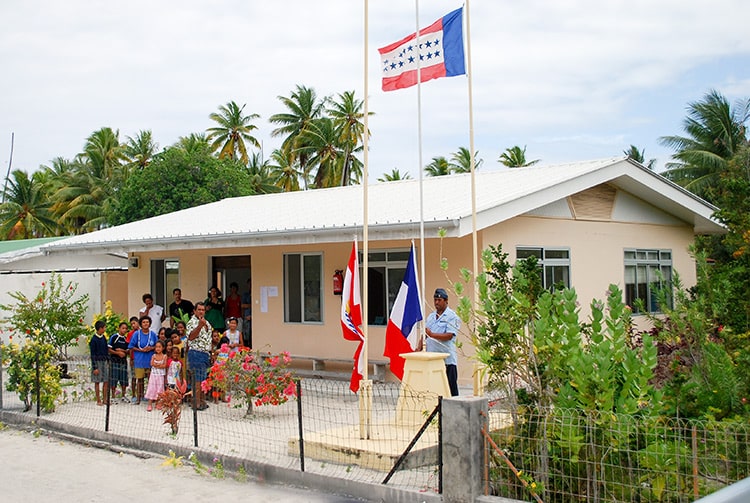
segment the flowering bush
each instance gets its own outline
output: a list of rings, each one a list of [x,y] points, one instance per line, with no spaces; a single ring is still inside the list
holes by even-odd
[[[210,369],[207,379],[200,384],[204,393],[212,393],[215,398],[224,393],[228,401],[235,400],[236,406],[246,405],[248,415],[252,412],[253,405],[258,406],[283,404],[290,398],[296,396],[296,386],[291,373],[286,369],[291,360],[287,351],[277,355],[264,355],[247,348],[242,348],[230,351],[227,345],[222,345],[222,352],[228,353],[228,357],[222,360],[218,360]]]
[[[112,307],[112,302],[108,299],[105,303],[105,309],[104,313],[100,313],[94,314],[91,327],[95,332],[95,325],[97,321],[101,320],[106,323],[106,328],[105,333],[108,337],[118,332],[119,326],[121,322],[127,322],[123,315],[113,312]]]
[[[12,314],[3,320],[3,325],[19,336],[25,333],[26,339],[52,344],[57,353],[56,358],[65,359],[67,355],[67,347],[76,344],[79,337],[87,334],[87,327],[83,321],[89,296],[85,294],[76,298],[77,284],[70,282],[64,285],[61,275],[53,273],[49,282],[42,282],[40,291],[32,299],[19,291],[8,293],[17,303],[10,305],[0,305],[0,309],[10,312]]]
[[[36,368],[38,355],[39,372],[40,408],[46,412],[54,411],[57,398],[62,392],[58,367],[50,362],[56,354],[54,346],[47,342],[31,340],[22,346],[14,343],[0,347],[3,357],[3,364],[8,363],[7,373],[9,378],[5,388],[9,391],[15,391],[24,405],[24,411],[29,411],[37,396],[37,389]]]

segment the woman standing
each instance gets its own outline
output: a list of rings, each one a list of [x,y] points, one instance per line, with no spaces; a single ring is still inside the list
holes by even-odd
[[[223,333],[226,328],[224,316],[224,311],[225,303],[220,292],[216,286],[212,286],[209,290],[208,297],[205,301],[206,310],[205,319],[210,323],[211,327],[218,330]]]

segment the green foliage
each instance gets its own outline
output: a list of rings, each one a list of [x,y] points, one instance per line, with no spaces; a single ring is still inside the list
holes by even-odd
[[[101,320],[105,322],[106,326],[105,331],[105,336],[110,336],[118,332],[119,326],[122,322],[127,322],[126,318],[122,315],[118,313],[114,313],[112,309],[112,302],[108,299],[105,303],[105,312],[94,314],[91,326],[94,331],[96,322]]]
[[[251,195],[250,175],[240,162],[229,158],[217,159],[204,149],[198,149],[189,151],[176,147],[167,149],[145,168],[132,174],[121,191],[111,220],[114,225],[121,224],[218,201],[224,198]]]
[[[0,344],[4,362],[8,364],[7,370],[8,380],[5,387],[9,391],[15,391],[25,407],[23,411],[28,411],[36,400],[38,389],[40,394],[40,408],[46,412],[54,412],[56,400],[62,392],[59,369],[52,362],[57,355],[55,347],[50,343],[45,341],[30,339],[23,346],[13,343],[6,345]],[[37,386],[37,363],[39,367],[39,386]]]
[[[40,291],[32,298],[19,291],[8,293],[17,303],[8,305],[0,305],[0,309],[10,312],[10,316],[3,320],[3,326],[7,327],[17,335],[25,334],[26,339],[51,344],[57,352],[57,357],[62,359],[66,358],[66,351],[68,346],[77,344],[78,338],[87,334],[87,327],[84,322],[88,295],[76,296],[78,285],[72,282],[64,284],[61,275],[53,273],[48,282],[42,282]]]

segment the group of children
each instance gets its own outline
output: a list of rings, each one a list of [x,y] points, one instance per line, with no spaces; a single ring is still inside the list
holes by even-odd
[[[130,318],[130,328],[126,322],[119,323],[118,331],[107,340],[104,333],[106,326],[103,321],[97,321],[95,325],[96,333],[89,343],[91,356],[92,370],[91,378],[94,385],[97,404],[102,406],[108,395],[109,389],[116,390],[119,384],[122,393],[121,401],[127,402],[126,393],[128,382],[128,361],[130,362],[131,376],[130,382],[132,398],[130,402],[137,405],[143,400],[148,400],[148,412],[152,411],[159,394],[169,387],[174,388],[179,381],[184,381],[187,375],[186,363],[187,345],[186,323],[180,321],[175,324],[175,328],[161,327],[156,334],[150,330],[151,321],[148,316]],[[228,329],[223,333],[218,330],[213,330],[212,339],[211,365],[218,360],[228,357],[228,353],[222,352],[222,346],[232,349],[240,346],[241,336],[236,318],[232,317],[228,321]],[[144,394],[144,380],[148,383]],[[99,385],[103,385],[103,398]]]

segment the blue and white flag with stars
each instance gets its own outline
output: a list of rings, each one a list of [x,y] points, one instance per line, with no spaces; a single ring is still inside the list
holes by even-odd
[[[420,80],[422,82],[442,77],[447,77],[465,74],[462,20],[462,7],[439,19],[430,26],[419,31],[419,37],[414,33],[394,43],[379,49],[383,74],[382,89],[388,91],[409,87],[417,84],[418,60]]]

